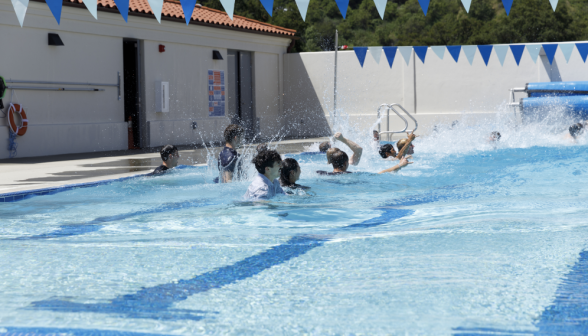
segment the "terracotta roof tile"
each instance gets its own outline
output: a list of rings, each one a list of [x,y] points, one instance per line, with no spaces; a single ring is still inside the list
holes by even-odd
[[[199,22],[209,24],[224,26],[231,28],[238,28],[274,34],[290,36],[294,36],[296,32],[295,30],[273,25],[236,15],[233,16],[233,20],[223,11],[218,10],[202,6],[197,4],[192,14],[191,22]],[[162,18],[167,17],[185,20],[185,18],[180,1],[169,0],[165,0],[162,9]],[[154,15],[147,0],[129,0],[129,12],[149,14]],[[98,6],[108,8],[118,8],[113,0],[98,0]],[[67,2],[83,4],[83,0],[64,0]]]

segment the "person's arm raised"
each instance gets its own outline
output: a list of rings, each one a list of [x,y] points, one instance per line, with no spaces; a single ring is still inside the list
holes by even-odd
[[[381,174],[390,172],[394,172],[399,170],[403,167],[409,164],[412,164],[412,162],[409,162],[406,158],[402,158],[399,164],[395,166],[382,171],[377,174]]]
[[[408,142],[404,144],[404,146],[399,151],[397,157],[398,159],[402,159],[404,157],[405,153],[408,149],[409,148],[411,143],[416,137],[417,136],[413,133],[411,133],[408,137]]]
[[[350,164],[354,165],[358,165],[362,156],[363,148],[354,142],[350,140],[343,137],[341,132],[337,132],[334,136],[335,140],[339,140],[340,141],[346,145],[352,150],[353,154],[351,158],[350,159]]]

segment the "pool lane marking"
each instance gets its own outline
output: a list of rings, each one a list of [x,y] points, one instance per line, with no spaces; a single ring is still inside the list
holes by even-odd
[[[145,333],[124,331],[92,329],[55,328],[31,327],[0,327],[0,336],[168,336],[164,334]]]
[[[81,312],[110,313],[132,318],[146,318],[168,320],[200,320],[212,312],[170,309],[173,304],[185,300],[190,296],[226,286],[254,276],[272,267],[286,262],[322,245],[334,235],[298,235],[289,239],[286,243],[272,247],[267,250],[231,265],[224,266],[190,279],[144,288],[133,294],[128,294],[119,296],[107,303],[92,303],[86,304],[54,299],[33,302],[27,309],[42,310],[48,310],[60,312]],[[333,234],[351,230],[378,226],[411,215],[415,210],[393,208],[396,206],[402,206],[406,204],[414,205],[433,202],[449,198],[448,196],[431,194],[423,196],[404,198],[374,209],[383,211],[379,216],[338,229],[329,230]]]

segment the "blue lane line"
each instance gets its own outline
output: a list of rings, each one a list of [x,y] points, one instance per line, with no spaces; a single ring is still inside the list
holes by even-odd
[[[215,205],[215,203],[206,202],[207,200],[202,201],[190,201],[167,203],[155,208],[143,210],[122,214],[111,216],[100,217],[85,223],[61,225],[58,230],[43,234],[30,236],[26,236],[14,238],[11,240],[30,240],[69,237],[68,236],[80,235],[97,231],[101,229],[105,223],[116,221],[147,214],[159,213],[172,211],[176,211],[188,208],[204,207],[206,206]]]
[[[4,332],[0,332],[0,336],[166,336],[162,334],[142,333],[121,331],[109,330],[87,329],[57,328],[46,328],[24,327],[3,327],[8,331]]]

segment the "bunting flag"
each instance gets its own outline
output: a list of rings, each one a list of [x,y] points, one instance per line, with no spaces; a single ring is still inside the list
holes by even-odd
[[[431,0],[418,0],[421,7],[423,11],[425,16],[427,15],[429,5],[430,1]]]
[[[349,0],[335,0],[338,7],[344,19],[346,18],[346,13],[348,8]],[[265,0],[268,1],[270,1],[269,0]],[[274,0],[271,0],[272,1]]]
[[[375,5],[382,20],[384,19],[385,10],[387,2],[387,0],[374,0]]]
[[[462,46],[462,48],[464,51],[464,53],[470,64],[471,66],[473,63],[473,61],[477,47],[476,45],[468,45],[466,46]]]
[[[544,44],[542,45],[545,52],[550,63],[551,64],[552,64],[555,54],[555,53],[557,50],[558,45],[556,44]]]
[[[296,3],[303,20],[304,22],[306,16],[309,3],[310,0],[295,0]],[[232,4],[230,15],[232,21],[233,16],[233,12],[235,0],[221,0],[221,4],[222,2],[224,7],[226,10],[226,6],[224,6],[224,2],[222,1],[228,2],[226,3],[231,2]]]
[[[513,0],[502,0],[503,5],[506,11],[507,16],[509,15],[513,2]]]
[[[24,20],[29,3],[29,0],[12,0],[12,3],[16,16],[22,28]]]
[[[446,46],[447,50],[455,61],[457,64],[459,57],[459,55],[461,50],[461,46]]]
[[[537,44],[532,44],[534,45],[526,45],[527,50],[535,64],[536,62],[541,49],[541,45]]]
[[[120,13],[126,22],[128,22],[128,16],[129,4],[129,0],[114,0],[117,7]]]
[[[565,43],[563,44],[559,44],[559,47],[563,54],[566,60],[566,63],[569,63],[569,60],[573,51],[574,45],[573,43]]]
[[[585,64],[588,54],[588,43],[576,43],[576,47],[582,58]]]
[[[425,63],[425,59],[428,47],[426,46],[416,46],[414,47],[413,47],[416,54],[423,63],[423,64]]]
[[[558,3],[558,0],[549,0],[551,5],[553,9],[553,11],[555,11]]]
[[[180,0],[186,23],[188,25],[191,19],[196,4],[196,0]],[[263,0],[262,0],[262,4],[263,4]],[[271,13],[270,11],[270,15],[271,17]]]
[[[471,4],[471,0],[461,0],[463,5],[466,10],[467,13],[469,13],[469,11]]]
[[[525,45],[510,45],[510,48],[514,58],[517,64],[517,67],[520,63],[520,61],[525,48]]]
[[[410,61],[410,57],[412,53],[412,47],[408,46],[404,46],[406,47],[398,47],[398,50],[401,54],[406,63],[407,67],[408,66]]]
[[[58,24],[60,24],[60,20],[62,9],[62,0],[45,0]]]
[[[368,48],[366,47],[353,47],[357,58],[361,66],[362,67],[363,67],[367,52]]]
[[[393,47],[385,46],[386,47],[382,47],[384,54],[385,54],[389,64],[390,68],[392,67],[395,57],[397,49],[397,47]]]
[[[378,65],[381,57],[382,47],[376,46],[378,47],[368,47],[368,49],[370,53]]]
[[[161,23],[161,17],[163,2],[163,0],[148,0],[149,6],[150,4],[151,9],[159,23]],[[82,0],[85,2],[88,0]],[[231,19],[232,17],[232,11],[231,13]],[[95,1],[97,0],[93,0],[91,1]],[[221,0],[221,4],[222,2],[222,0]]]
[[[446,47],[444,46],[431,46],[432,51],[441,59],[443,59]]]
[[[509,49],[508,45],[494,45],[493,47],[500,62],[502,67],[504,64],[504,63],[508,49]]]
[[[477,45],[478,49],[487,67],[489,60],[490,56],[493,48],[492,45]]]
[[[83,2],[86,7],[95,19],[97,19],[97,0],[83,0]]]

